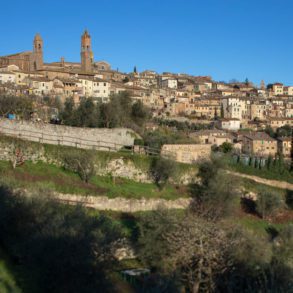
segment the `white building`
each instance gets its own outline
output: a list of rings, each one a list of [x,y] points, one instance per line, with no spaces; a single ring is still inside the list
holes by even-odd
[[[161,81],[161,85],[164,89],[165,88],[177,89],[178,85],[178,83],[176,79],[167,78],[169,79],[165,79]]]
[[[228,119],[223,119],[219,121],[219,125],[221,129],[225,130],[236,131],[240,129],[240,121],[239,119],[231,118],[226,118]]]
[[[93,79],[85,77],[78,77],[78,83],[77,85],[80,90],[79,94],[82,96],[87,97],[92,97],[93,95]]]
[[[102,102],[106,102],[109,100],[110,92],[110,82],[100,79],[96,78],[93,81],[93,97],[101,98],[102,100]]]
[[[4,84],[7,83],[15,83],[15,73],[8,71],[3,71],[5,72],[0,72],[0,83]]]
[[[241,120],[242,118],[242,112],[243,104],[240,99],[239,97],[234,97],[230,96],[222,99],[222,104],[224,112],[224,117],[227,118],[233,118]]]
[[[284,93],[284,87],[282,83],[277,83],[273,84],[273,87],[272,87],[274,95],[283,95]]]
[[[28,78],[27,76],[26,81],[30,88],[30,92],[36,95],[40,96],[49,95],[52,93],[53,87],[53,81],[43,77],[41,78],[36,77],[32,77]]]

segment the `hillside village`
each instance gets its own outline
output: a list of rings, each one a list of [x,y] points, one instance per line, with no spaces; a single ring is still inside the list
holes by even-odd
[[[191,145],[187,146],[166,146],[162,149],[175,152],[178,160],[184,162],[191,162],[196,160],[201,156],[209,155],[212,145],[219,146],[225,143],[233,144],[234,148],[245,154],[256,155],[261,157],[274,156],[278,153],[288,158],[291,154],[292,142],[291,136],[271,137],[266,132],[258,132],[267,129],[275,131],[280,127],[293,127],[293,86],[277,83],[265,85],[263,81],[259,87],[247,80],[243,82],[236,81],[224,82],[215,81],[209,76],[194,76],[164,72],[162,74],[149,70],[138,72],[136,68],[130,73],[124,73],[111,69],[111,65],[105,61],[95,62],[91,46],[91,37],[86,30],[81,38],[81,63],[67,62],[63,56],[59,62],[45,63],[43,59],[43,51],[44,45],[41,37],[38,33],[33,40],[33,51],[24,52],[6,56],[0,57],[0,95],[19,96],[31,96],[59,101],[63,105],[68,98],[73,98],[74,103],[77,107],[83,97],[91,97],[95,102],[108,103],[113,95],[127,92],[133,101],[140,101],[151,110],[153,118],[206,125],[208,129],[189,134],[203,147]],[[148,124],[150,129],[155,126]]]
[[[81,62],[69,62],[62,56],[58,62],[46,63],[43,55],[46,47],[40,34],[35,34],[32,50],[0,57],[0,292],[116,292],[120,293],[151,292],[291,292],[293,277],[292,249],[293,189],[293,86],[280,83],[254,85],[251,81],[216,81],[210,76],[196,76],[168,72],[158,73],[151,70],[139,71],[135,65],[131,74],[113,70],[107,61],[95,61],[91,45],[91,37],[87,29],[81,36]]]

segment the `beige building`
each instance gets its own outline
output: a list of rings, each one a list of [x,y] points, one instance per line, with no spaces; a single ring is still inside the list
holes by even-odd
[[[289,157],[291,156],[292,146],[292,138],[290,137],[281,137],[277,139],[278,141],[278,152],[284,155],[284,157]]]
[[[278,150],[277,142],[278,141],[274,139],[270,137],[270,136],[263,132],[256,132],[246,135],[244,135],[242,139],[242,152],[248,154],[260,156],[270,156],[268,155],[275,156]]]
[[[283,91],[285,96],[286,95],[293,96],[293,86],[288,86],[283,88],[285,89]]]
[[[214,137],[225,137],[227,134],[227,132],[222,130],[216,129],[209,129],[205,130],[201,130],[190,134],[190,137],[194,138],[201,144],[207,144],[211,143],[208,141]]]
[[[111,66],[108,62],[104,61],[98,61],[100,62],[95,62],[94,65],[93,64],[95,70],[101,71],[108,70],[108,71],[111,70]]]
[[[284,93],[284,87],[282,83],[275,83],[272,88],[274,96],[275,95],[283,95]]]
[[[14,85],[15,81],[15,74],[16,73],[7,71],[5,72],[0,72],[0,83],[4,84],[7,83],[13,83]]]
[[[293,127],[293,118],[280,118],[274,117],[276,118],[270,117],[268,119],[268,124],[274,129],[276,129],[283,126],[288,125],[292,127]]]
[[[175,145],[167,144],[169,145],[164,145],[162,146],[161,155],[176,160],[177,162],[186,163],[193,163],[203,159],[207,159],[210,157],[211,151],[211,145],[207,144],[173,144]]]
[[[208,143],[212,144],[213,145],[219,146],[226,142],[232,144],[233,142],[233,136],[229,134],[226,133],[225,135],[211,136],[208,138]]]
[[[53,81],[43,77],[29,77],[31,78],[27,78],[27,81],[30,89],[30,93],[34,94],[38,96],[48,95],[52,94],[53,86]]]
[[[261,120],[264,120],[266,118],[267,114],[267,106],[265,102],[261,103],[255,103],[251,104],[251,120],[257,119]]]

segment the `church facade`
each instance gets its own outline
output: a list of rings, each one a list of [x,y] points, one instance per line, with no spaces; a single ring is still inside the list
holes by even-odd
[[[6,67],[10,65],[16,65],[21,71],[28,72],[38,72],[42,73],[47,72],[63,72],[67,75],[74,74],[92,74],[99,71],[111,71],[111,67],[109,63],[102,61],[94,63],[92,50],[91,43],[91,37],[86,29],[81,38],[81,62],[66,62],[63,56],[59,62],[44,63],[43,58],[43,41],[40,34],[36,34],[33,41],[33,47],[32,51],[27,51],[5,56],[0,56],[0,67]]]
[[[10,55],[0,57],[0,67],[5,67],[10,65],[14,65],[18,66],[20,70],[27,72],[32,72],[43,68],[43,41],[40,35],[38,34],[37,33],[33,41],[33,50],[31,51],[27,51]]]

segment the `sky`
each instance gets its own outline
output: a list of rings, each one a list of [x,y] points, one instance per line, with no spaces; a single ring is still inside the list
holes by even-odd
[[[148,69],[160,72],[188,73],[194,75],[208,75],[219,81],[229,81],[233,78],[243,82],[246,78],[258,85],[262,79],[265,83],[282,82],[287,85],[293,85],[293,0],[125,0],[53,0],[47,1],[37,0],[15,1],[1,1],[0,56],[27,50],[31,50],[33,37],[38,31],[44,40],[44,62],[58,61],[62,55],[68,61],[80,61],[80,36],[86,28],[91,36],[95,61],[105,60],[110,63],[113,69],[118,69],[123,72],[131,72],[136,65],[138,72]]]

